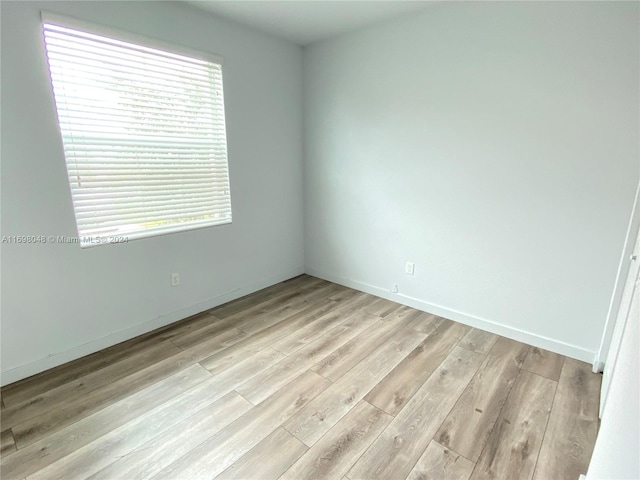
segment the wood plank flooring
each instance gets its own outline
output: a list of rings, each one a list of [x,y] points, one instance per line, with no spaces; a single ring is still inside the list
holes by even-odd
[[[272,479],[402,480],[443,479],[575,479],[587,469],[597,434],[600,375],[592,374],[590,365],[312,277],[303,275],[0,389],[1,473],[2,479],[104,479]]]

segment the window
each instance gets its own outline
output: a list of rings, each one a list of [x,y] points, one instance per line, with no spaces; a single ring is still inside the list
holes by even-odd
[[[179,48],[156,49],[157,44],[146,41],[131,43],[128,34],[102,35],[105,30],[70,19],[43,12],[43,26],[45,42],[80,244],[84,247],[124,238],[133,239],[229,223],[232,219],[227,154],[221,61],[190,52],[186,55]]]

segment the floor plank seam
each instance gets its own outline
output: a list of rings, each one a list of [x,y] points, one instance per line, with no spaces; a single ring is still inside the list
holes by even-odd
[[[189,347],[185,348],[182,347],[174,342],[172,338],[169,338],[168,340],[173,346],[177,348],[181,351],[183,352],[189,349]]]
[[[335,381],[329,378],[328,378],[320,373],[319,373],[315,371],[311,369],[313,368],[310,368],[305,371],[311,371],[316,374],[320,376],[332,384],[336,382]]]
[[[237,391],[239,390],[234,389],[233,392],[237,394],[243,398],[245,400],[251,404],[253,408],[257,407],[261,402],[255,403],[251,401],[246,397],[239,392]],[[264,401],[263,399],[262,401]]]
[[[557,386],[559,382],[539,373],[533,372],[527,369],[522,368],[521,371],[523,371],[540,378],[550,381],[555,383],[556,385]],[[555,400],[555,396],[554,394],[554,398]]]
[[[347,475],[351,470],[365,454],[383,433],[385,432],[392,420],[386,426],[385,428],[382,428],[380,432],[372,439],[367,447],[363,451],[359,456],[353,458],[353,460],[346,471],[344,478],[348,478]],[[301,440],[299,440],[309,448],[316,444],[321,442],[324,437],[328,435],[331,430],[349,413],[347,413],[330,428],[315,441],[312,445],[308,445]],[[366,403],[370,406],[386,414],[384,411],[366,401],[363,397],[356,405],[362,402]]]
[[[478,462],[475,462],[471,459],[452,448],[448,446],[446,446],[437,441],[434,436],[431,441],[432,441],[441,447],[446,450],[448,450],[463,458],[467,460],[475,465]]]
[[[473,478],[479,465],[485,451],[488,445],[494,430],[495,430],[500,419],[505,406],[507,403],[513,389],[522,370],[520,367],[518,373],[514,378],[512,383],[507,393],[504,398],[504,400],[497,413],[496,419],[490,429],[488,430],[485,442],[480,451],[477,460],[474,462],[470,459],[474,464],[473,470],[469,478]]]
[[[434,435],[431,440],[439,444],[435,437],[442,427],[451,413],[453,412],[458,404],[462,399],[464,393],[476,376],[480,370],[480,368],[484,362],[484,359],[483,361],[475,372],[461,390],[461,392],[456,401],[452,404],[451,408],[447,411],[446,415],[443,415],[443,419],[434,431]],[[455,451],[448,446],[442,445],[443,447],[453,451]],[[473,353],[477,353],[470,350],[464,349]]]
[[[537,453],[535,462],[532,474],[532,478],[535,478],[535,475],[538,468],[538,463],[540,455],[544,441],[547,435],[547,432],[551,418],[551,414],[556,401],[556,398],[558,393],[559,381],[556,384],[554,393],[553,398],[551,404],[551,408],[548,415],[547,414],[547,419],[541,441],[541,445]],[[564,365],[564,359],[563,362]]]
[[[406,480],[411,474],[422,457],[425,453],[431,441],[433,441],[433,436],[426,444],[424,448],[420,452],[418,456],[416,453],[416,460],[409,466],[411,467],[407,469],[408,472],[404,480]]]
[[[231,427],[235,423],[240,421],[246,415],[255,409],[252,403],[251,408],[229,423],[222,428],[207,437],[203,437],[202,441],[193,445],[174,460],[165,466],[158,472],[154,476],[163,471],[169,468],[184,457],[190,454],[192,451],[197,449],[224,430]],[[202,411],[200,410],[185,418],[182,422],[185,422],[197,415]],[[240,396],[249,403],[246,399],[236,392],[232,391],[215,400],[213,403],[217,402],[225,396],[233,392]],[[128,455],[140,451],[136,449],[126,455]],[[158,434],[154,439],[158,437]]]
[[[528,372],[542,377],[555,382],[559,384],[559,379],[555,379],[537,372],[533,372],[532,369],[529,369],[522,367],[523,370],[528,371]],[[565,358],[563,356],[562,360],[562,364],[560,366],[560,371],[561,371],[564,365]],[[529,350],[532,351],[532,350],[533,349]]]
[[[19,448],[18,447],[13,429],[9,429],[13,442],[15,449],[14,451],[18,451]]]
[[[474,350],[463,345],[460,345],[464,339],[463,337],[454,347],[455,348],[456,346],[472,353],[474,353],[480,355],[484,358],[485,358],[490,355],[489,354],[491,350],[491,349],[485,353],[478,352]]]

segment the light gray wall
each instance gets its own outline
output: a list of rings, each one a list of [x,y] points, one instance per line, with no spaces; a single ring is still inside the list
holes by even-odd
[[[2,384],[82,355],[284,279],[303,272],[302,179],[302,50],[298,47],[217,18],[189,6],[170,2],[1,2],[2,74],[1,78],[2,130],[1,160],[2,194],[2,235],[75,235],[75,224],[40,30],[40,8],[224,56],[223,57],[233,217],[234,224],[115,245],[82,250],[76,245],[2,245]],[[169,278],[171,271],[181,273],[182,286],[172,289]]]
[[[631,2],[445,2],[416,15],[309,47],[304,55],[305,135],[305,266],[310,273],[590,362],[599,345],[639,173],[639,3]],[[415,262],[415,276],[404,275],[405,260]]]

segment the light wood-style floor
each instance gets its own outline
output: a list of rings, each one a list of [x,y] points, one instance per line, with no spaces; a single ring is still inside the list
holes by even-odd
[[[3,388],[1,417],[2,439],[1,479],[307,479],[568,479],[575,480],[586,471],[597,433],[600,377],[586,364],[315,278],[303,275],[185,320]]]

